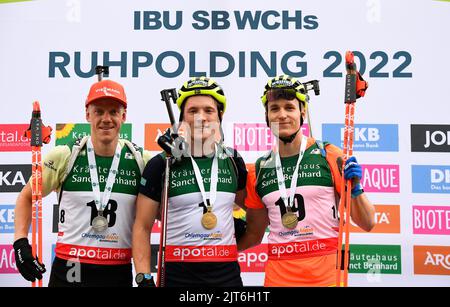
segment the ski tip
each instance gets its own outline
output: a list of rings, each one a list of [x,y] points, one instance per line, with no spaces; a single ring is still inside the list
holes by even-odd
[[[346,53],[345,57],[347,65],[350,65],[354,63],[354,55],[352,51],[346,51]]]
[[[33,104],[33,111],[38,112],[40,111],[40,105],[38,101],[34,101]]]

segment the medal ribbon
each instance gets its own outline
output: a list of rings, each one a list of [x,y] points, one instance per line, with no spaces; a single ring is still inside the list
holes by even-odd
[[[208,207],[212,209],[212,205],[215,203],[217,195],[218,170],[218,157],[217,144],[215,144],[215,154],[213,160],[211,169],[210,190],[209,199],[210,197],[210,205],[208,205],[203,179],[199,168],[197,164],[191,155],[190,156],[192,163],[196,180],[202,196],[204,204]]]
[[[299,165],[303,157],[306,148],[307,138],[303,135],[299,152],[299,156],[297,160],[296,166],[292,178],[290,188],[290,194],[288,198],[287,193],[281,162],[279,152],[276,153],[276,158],[275,162],[277,177],[279,188],[282,200],[287,208],[287,209],[292,208],[294,200],[295,193],[298,176]]]
[[[103,194],[101,196],[99,183],[98,174],[93,145],[90,136],[87,142],[87,154],[88,158],[89,168],[91,179],[91,184],[96,206],[100,216],[107,205],[110,198],[115,179],[117,172],[120,159],[120,153],[121,149],[118,142],[115,152]]]

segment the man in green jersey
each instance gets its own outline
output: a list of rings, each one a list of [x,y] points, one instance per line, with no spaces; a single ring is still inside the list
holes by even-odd
[[[43,161],[43,197],[54,190],[58,193],[59,211],[58,235],[54,259],[50,277],[49,286],[73,287],[80,286],[132,286],[131,245],[131,234],[135,213],[135,203],[139,183],[144,166],[151,156],[127,140],[119,139],[119,131],[126,119],[127,101],[123,86],[111,80],[102,80],[92,85],[85,103],[87,120],[91,127],[91,135],[62,146],[57,146],[50,151]],[[14,246],[18,270],[27,281],[41,279],[46,270],[42,260],[33,257],[30,245],[27,238],[32,216],[32,191],[30,182],[21,191],[16,203]]]
[[[243,205],[247,173],[244,161],[236,152],[224,146],[222,142],[221,123],[226,107],[226,100],[223,89],[214,80],[204,77],[190,79],[179,89],[177,103],[180,110],[180,133],[185,137],[188,150],[171,166],[169,180],[167,231],[167,240],[165,252],[165,286],[225,286],[229,287],[242,286],[239,265],[237,261],[237,251],[232,211],[234,203]],[[150,278],[150,233],[155,219],[158,213],[161,200],[165,153],[163,152],[150,160],[144,171],[138,196],[136,221],[133,230],[133,257],[139,280]]]

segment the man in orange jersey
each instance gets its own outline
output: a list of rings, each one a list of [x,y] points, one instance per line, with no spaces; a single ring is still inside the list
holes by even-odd
[[[303,135],[301,129],[307,106],[308,98],[304,84],[289,76],[283,75],[268,81],[262,99],[266,112],[266,121],[280,141],[278,150],[270,152],[256,161],[254,168],[250,168],[247,183],[247,231],[238,244],[238,249],[243,250],[260,243],[266,227],[270,223],[270,233],[268,237],[268,251],[269,257],[265,271],[265,286],[335,286],[336,259],[339,225],[338,210],[341,176],[337,161],[341,161],[342,151],[334,145],[321,142]],[[374,227],[374,207],[367,198],[359,182],[362,175],[362,168],[352,156],[346,162],[344,175],[346,179],[352,179],[352,208],[351,215],[354,222],[367,232]]]

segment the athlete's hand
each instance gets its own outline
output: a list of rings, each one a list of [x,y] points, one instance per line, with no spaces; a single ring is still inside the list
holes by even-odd
[[[173,147],[174,149],[173,144],[174,140],[172,137],[172,132],[170,128],[168,128],[158,139],[157,143],[167,154],[172,155]]]
[[[353,156],[348,159],[347,160],[344,167],[344,178],[347,180],[353,180],[354,183],[357,184],[359,183],[362,177],[362,169],[360,165],[358,163],[355,157],[354,158]]]
[[[187,153],[187,144],[182,136],[173,132],[171,128],[168,128],[163,135],[158,138],[158,145],[168,154],[173,156],[178,159],[182,156]]]
[[[358,163],[355,157],[352,156],[346,161],[344,169],[344,178],[347,180],[352,180],[352,191],[351,189],[352,198],[354,198],[358,196],[364,192],[363,188],[360,183],[360,181],[362,177],[362,169],[360,165]]]
[[[13,245],[15,252],[15,257],[16,265],[21,275],[28,281],[33,282],[37,279],[39,280],[43,278],[42,274],[46,272],[45,265],[42,263],[40,263],[38,257],[34,258],[32,254],[32,249],[29,243],[27,238],[22,238],[15,241]]]

